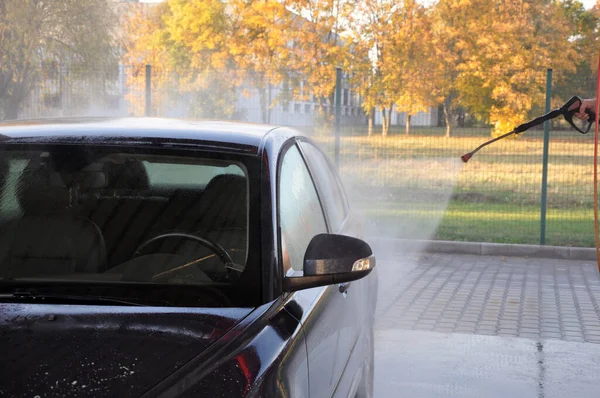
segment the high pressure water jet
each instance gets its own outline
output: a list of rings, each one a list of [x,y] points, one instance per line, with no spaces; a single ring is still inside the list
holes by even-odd
[[[573,116],[577,113],[583,101],[577,96],[574,96],[560,107],[549,112],[530,121],[517,126],[517,127],[510,132],[490,140],[480,145],[472,151],[461,156],[462,161],[466,163],[470,160],[473,155],[486,146],[504,138],[524,132],[533,127],[560,116],[563,116],[565,119],[574,129],[583,134],[588,133],[596,118],[596,116],[594,112],[588,109],[585,110],[589,117],[587,126],[583,130],[577,126],[573,120]]]

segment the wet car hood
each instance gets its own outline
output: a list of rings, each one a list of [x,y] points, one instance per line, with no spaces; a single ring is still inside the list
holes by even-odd
[[[0,364],[0,396],[140,396],[204,350],[250,313],[253,309],[237,308],[224,309],[88,306],[24,304],[0,304],[0,350],[2,357]]]

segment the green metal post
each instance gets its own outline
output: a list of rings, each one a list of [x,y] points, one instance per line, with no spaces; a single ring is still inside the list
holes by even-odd
[[[146,65],[145,72],[146,72],[145,77],[145,115],[147,116],[151,116],[151,65]]]
[[[341,112],[342,74],[342,68],[336,68],[336,75],[335,98],[335,165],[337,170],[339,170],[340,154],[340,138],[341,130],[340,132],[341,120]]]
[[[550,122],[548,119],[544,124],[544,133],[543,156],[542,183],[541,191],[540,238],[540,245],[544,245],[546,241],[546,221],[547,199],[548,160],[549,154]],[[551,104],[552,80],[552,69],[547,69],[546,94],[546,101],[545,108],[547,114],[550,110]]]

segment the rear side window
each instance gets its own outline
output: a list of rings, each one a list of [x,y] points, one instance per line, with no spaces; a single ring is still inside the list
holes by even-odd
[[[330,163],[322,152],[312,144],[302,141],[300,144],[302,149],[305,154],[312,173],[320,189],[319,193],[323,201],[332,231],[336,232],[340,230],[341,226],[347,215],[348,209],[346,200],[341,187],[341,183],[333,171]]]
[[[245,176],[244,170],[236,164],[227,164],[211,166],[209,165],[194,165],[174,163],[166,163],[143,161],[146,170],[151,188],[191,188],[205,187],[215,176],[226,174],[232,175]]]

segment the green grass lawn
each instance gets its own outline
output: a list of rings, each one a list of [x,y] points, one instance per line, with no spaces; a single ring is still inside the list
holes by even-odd
[[[462,241],[531,244],[540,244],[540,208],[535,206],[525,206],[517,207],[505,204],[492,204],[451,201],[445,209],[420,208],[417,204],[404,208],[396,208],[363,207],[364,215],[375,224],[370,226],[370,233],[379,236],[390,236],[402,238],[434,239]],[[593,212],[589,209],[579,208],[566,211],[558,209],[549,209],[547,216],[546,244],[552,245],[585,247],[594,245],[593,222]]]
[[[371,221],[375,221],[379,234],[396,235],[423,234],[414,227],[420,225],[436,239],[517,243],[539,243],[540,231],[540,209],[543,139],[541,131],[529,132],[517,139],[506,139],[483,149],[465,165],[458,158],[491,137],[488,129],[461,129],[454,136],[446,139],[443,128],[424,129],[414,129],[412,135],[394,134],[387,137],[358,135],[343,136],[341,140],[341,174],[351,187],[351,195]],[[547,245],[593,246],[593,137],[570,131],[551,132],[548,182]],[[333,158],[333,136],[322,136],[315,137]],[[397,227],[404,222],[405,228]]]

